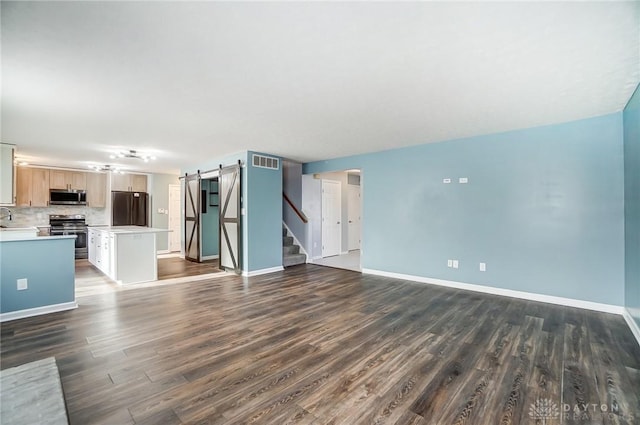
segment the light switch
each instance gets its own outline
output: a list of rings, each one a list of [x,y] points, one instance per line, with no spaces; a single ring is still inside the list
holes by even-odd
[[[483,272],[486,271],[486,263],[479,263],[479,270]]]

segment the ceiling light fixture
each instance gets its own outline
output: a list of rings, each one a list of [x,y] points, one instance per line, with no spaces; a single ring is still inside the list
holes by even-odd
[[[149,162],[150,160],[154,160],[157,158],[154,156],[140,153],[135,150],[123,150],[110,155],[110,159],[123,158],[131,158],[143,160],[145,162]]]
[[[90,168],[97,171],[106,172],[110,172],[115,173],[124,174],[124,171],[117,167],[113,167],[110,165],[89,165],[89,169]]]

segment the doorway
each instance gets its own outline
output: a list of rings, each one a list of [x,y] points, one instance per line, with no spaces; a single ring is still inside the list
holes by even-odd
[[[180,205],[181,205],[180,185],[169,185],[169,195],[168,218],[168,227],[171,232],[169,234],[169,252],[177,252],[181,250],[181,239],[180,235],[181,223]]]
[[[218,259],[219,255],[219,201],[218,178],[216,174],[216,177],[206,178],[203,177],[201,181],[201,240],[201,261]]]
[[[303,194],[302,205],[310,220],[309,233],[307,245],[311,258],[310,263],[361,272],[362,208],[361,173],[357,168],[344,171],[330,172],[303,176]]]

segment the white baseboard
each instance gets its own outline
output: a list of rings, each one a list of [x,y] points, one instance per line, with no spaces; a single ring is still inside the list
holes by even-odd
[[[201,259],[202,260],[206,261],[207,260],[219,259],[219,255],[211,255],[209,256],[202,256]]]
[[[157,253],[159,255],[168,254],[172,252],[168,250],[167,250],[158,250]]]
[[[442,286],[453,288],[485,293],[495,295],[504,296],[559,305],[622,315],[625,311],[624,307],[620,306],[593,302],[575,299],[526,292],[473,284],[424,277],[412,275],[401,274],[371,269],[362,269],[363,273],[376,275]]]
[[[272,273],[284,270],[285,269],[281,266],[277,266],[275,267],[262,269],[251,271],[244,271],[242,272],[242,276],[249,277]]]
[[[30,317],[74,309],[78,307],[76,301],[70,302],[57,304],[21,310],[4,313],[0,314],[0,322],[4,322],[14,320]]]
[[[623,316],[628,325],[630,329],[637,341],[640,346],[640,328],[627,309],[624,309]]]

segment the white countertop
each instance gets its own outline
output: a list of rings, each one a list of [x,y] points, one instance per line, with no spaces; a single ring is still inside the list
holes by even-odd
[[[25,236],[17,237],[9,239],[4,239],[0,235],[0,243],[10,242],[29,241],[42,241],[56,239],[74,239],[78,237],[75,235],[61,235],[57,236]]]
[[[155,233],[168,233],[172,230],[147,227],[137,226],[93,226],[89,228],[91,229],[103,232],[107,232],[117,234],[132,234]]]

